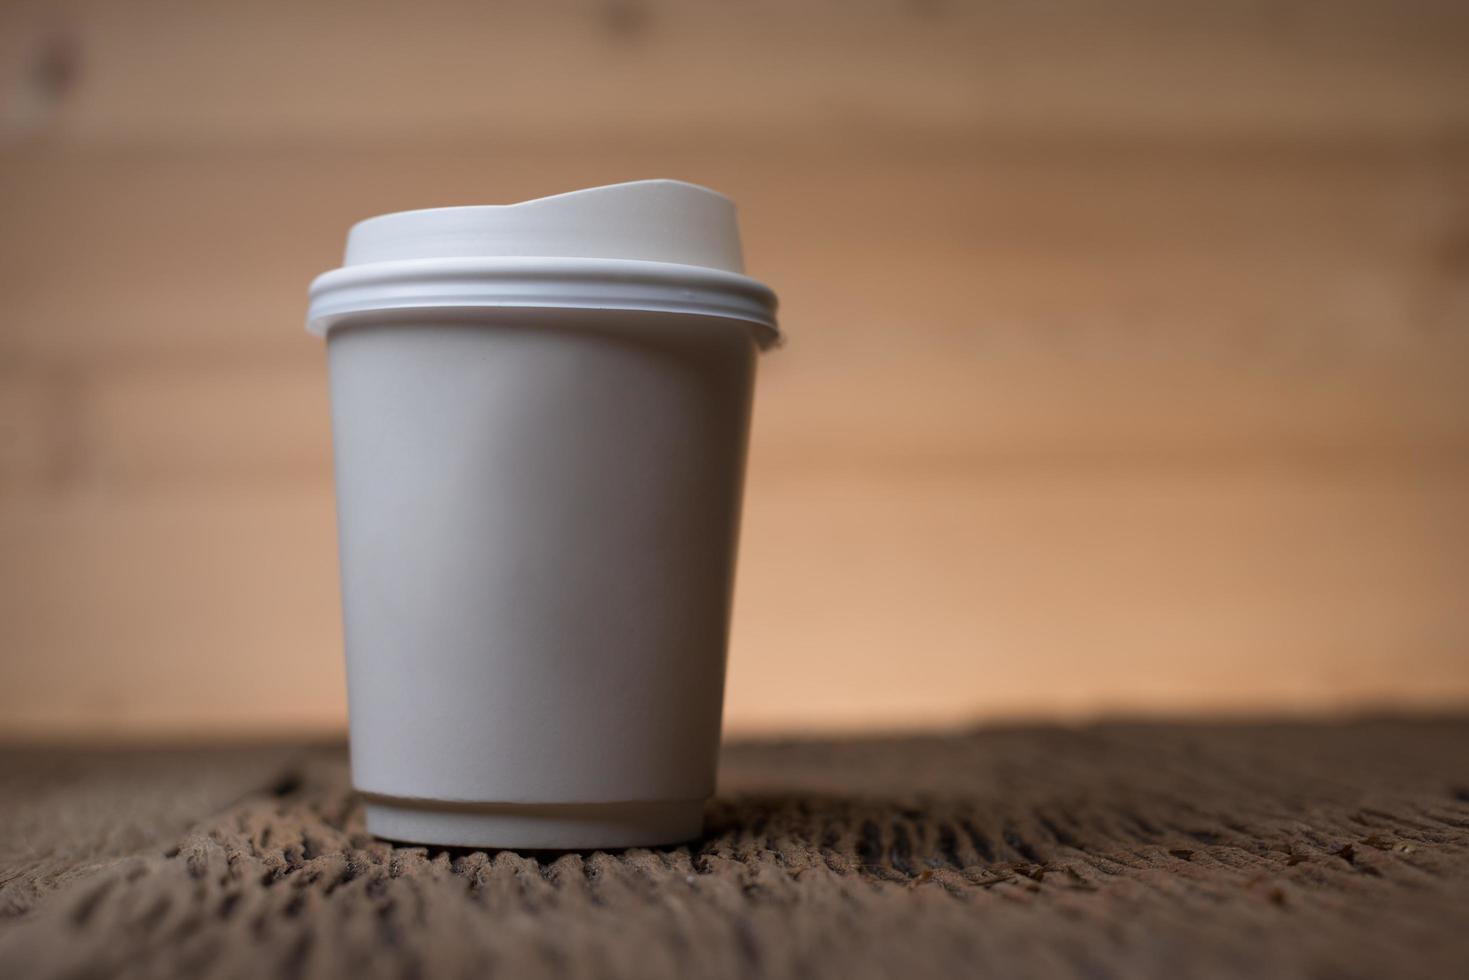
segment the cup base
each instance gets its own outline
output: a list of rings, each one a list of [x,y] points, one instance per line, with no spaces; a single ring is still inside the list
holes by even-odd
[[[650,801],[596,804],[520,804],[451,802],[364,794],[367,830],[375,836],[409,843],[494,849],[557,850],[611,849],[683,843],[701,836],[703,825],[704,800]]]

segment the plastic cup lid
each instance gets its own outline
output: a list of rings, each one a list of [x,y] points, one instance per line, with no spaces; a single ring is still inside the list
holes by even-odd
[[[711,190],[681,181],[658,179],[596,187],[508,205],[448,207],[385,214],[359,222],[350,230],[343,267],[321,275],[311,285],[307,329],[319,335],[353,318],[387,310],[435,310],[488,308],[599,309],[696,314],[749,322],[763,348],[778,342],[775,295],[767,286],[745,275],[733,201]]]

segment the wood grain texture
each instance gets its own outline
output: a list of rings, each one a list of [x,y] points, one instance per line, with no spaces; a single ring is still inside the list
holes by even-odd
[[[397,4],[270,0],[244,5],[218,0],[182,4],[168,0],[19,0],[0,7],[0,70],[0,88],[18,96],[0,105],[0,137],[39,130],[67,139],[241,142],[390,135],[417,138],[475,128],[509,140],[541,136],[750,131],[809,132],[896,126],[915,132],[978,127],[1030,132],[1341,135],[1368,132],[1419,135],[1469,123],[1462,92],[1469,78],[1462,54],[1469,18],[1454,0],[1289,0],[1268,4],[1168,3],[1150,0],[961,3],[948,0],[815,0],[797,5],[755,0],[735,4],[665,0],[561,0],[515,5],[426,0],[409,13]]]
[[[875,132],[869,142],[713,144],[495,145],[478,138],[432,145],[204,148],[35,145],[0,154],[0,183],[18,189],[0,239],[0,289],[12,303],[0,331],[0,617],[9,626],[8,683],[0,686],[0,731],[97,734],[323,730],[343,723],[344,710],[325,373],[319,344],[299,327],[306,279],[336,261],[343,227],[372,210],[536,193],[661,171],[708,181],[740,199],[753,269],[780,288],[791,344],[761,363],[732,647],[728,718],[737,730],[913,724],[1000,715],[1082,716],[1100,711],[1314,711],[1373,704],[1437,707],[1469,700],[1461,638],[1469,628],[1469,394],[1460,367],[1469,356],[1462,258],[1465,144],[1038,146],[972,136],[909,141]],[[910,670],[894,678],[881,670],[895,648],[910,650]]]
[[[1430,977],[1455,975],[1469,953],[1462,917],[1469,887],[1469,720],[1316,724],[1115,724],[1081,728],[993,728],[950,736],[731,744],[703,839],[687,846],[615,853],[526,854],[397,847],[368,837],[347,786],[343,753],[336,747],[113,753],[11,750],[0,755],[0,959],[10,977],[140,976],[587,977],[853,977],[987,975],[1014,977]]]
[[[1006,715],[1082,718],[1102,712],[1319,712],[1381,705],[1432,710],[1469,703],[1469,384],[1469,5],[1453,0],[1282,0],[1273,3],[889,0],[554,0],[533,4],[427,0],[412,5],[331,0],[10,0],[0,11],[0,736],[339,731],[345,721],[325,368],[320,344],[300,329],[308,279],[337,262],[349,223],[386,210],[519,199],[617,180],[666,175],[710,184],[738,200],[750,271],[778,289],[790,345],[761,362],[729,679],[728,722],[737,731],[910,726]]]

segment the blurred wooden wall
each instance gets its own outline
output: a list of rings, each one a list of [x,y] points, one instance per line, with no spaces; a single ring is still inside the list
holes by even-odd
[[[1112,3],[562,0],[550,3],[136,2],[0,5],[0,735],[332,729],[344,718],[324,355],[301,328],[306,282],[337,262],[346,226],[365,215],[410,207],[499,202],[647,175],[679,177],[721,188],[740,202],[750,269],[780,291],[790,346],[762,362],[727,705],[734,730],[939,724],[987,715],[1444,707],[1469,702],[1469,11],[1456,2]]]

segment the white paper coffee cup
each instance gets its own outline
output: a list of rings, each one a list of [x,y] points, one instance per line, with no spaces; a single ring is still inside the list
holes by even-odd
[[[351,229],[344,266],[312,283],[309,328],[328,338],[353,773],[373,834],[415,842],[482,847],[585,848],[662,844],[697,837],[714,783],[745,452],[756,354],[778,340],[771,290],[743,274],[733,204],[712,190],[660,179],[609,186],[511,205],[403,212],[369,219]]]

